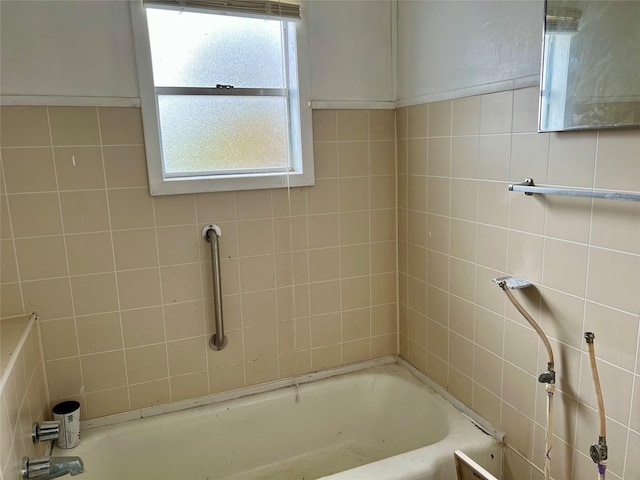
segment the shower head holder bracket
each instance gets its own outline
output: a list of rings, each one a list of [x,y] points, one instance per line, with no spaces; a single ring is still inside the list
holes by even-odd
[[[551,384],[555,384],[556,371],[550,369],[546,371],[541,373],[538,378],[538,382],[541,383]]]

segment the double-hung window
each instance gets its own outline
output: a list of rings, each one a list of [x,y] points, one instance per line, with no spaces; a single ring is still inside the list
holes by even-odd
[[[308,83],[298,41],[299,5],[282,1],[250,0],[132,0],[131,6],[151,195],[313,185],[311,117],[306,87]]]

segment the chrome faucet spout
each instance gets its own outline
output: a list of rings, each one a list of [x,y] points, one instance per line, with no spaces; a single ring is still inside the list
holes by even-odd
[[[67,473],[73,476],[80,474],[84,472],[84,464],[81,458],[77,456],[70,456],[66,457],[51,457],[51,470],[54,475],[50,478],[56,478],[67,474]],[[56,473],[60,473],[57,476]]]
[[[38,480],[48,480],[64,476],[68,474],[74,476],[84,472],[84,464],[81,458],[77,456],[66,456],[62,457],[40,457],[31,459],[28,457],[24,457],[22,463],[22,476],[23,480],[37,479]]]

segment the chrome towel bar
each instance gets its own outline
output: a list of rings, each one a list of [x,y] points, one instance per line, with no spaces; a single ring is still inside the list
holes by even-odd
[[[608,199],[615,200],[636,201],[640,201],[640,193],[625,192],[601,190],[596,190],[573,188],[563,188],[544,186],[536,186],[532,178],[528,178],[522,183],[509,185],[508,191],[523,192],[527,195],[539,194],[554,195]]]
[[[202,232],[202,238],[211,244],[212,268],[214,309],[215,325],[215,332],[209,341],[210,348],[214,350],[222,350],[227,344],[227,338],[224,334],[224,329],[222,303],[221,276],[220,271],[219,240],[221,236],[221,230],[219,226],[214,224],[208,224],[203,227]]]

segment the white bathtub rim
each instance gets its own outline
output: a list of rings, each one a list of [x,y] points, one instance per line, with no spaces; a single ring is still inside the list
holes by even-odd
[[[398,357],[397,363],[426,385],[437,393],[458,410],[465,416],[486,433],[496,439],[503,446],[504,442],[505,433],[495,427],[488,421],[452,395],[445,389],[430,378],[402,358]]]
[[[322,477],[317,480],[349,480],[371,478],[378,480],[398,480],[398,472],[402,472],[402,480],[424,480],[425,469],[445,464],[452,459],[451,442],[445,439],[435,444],[429,445],[363,465]],[[490,437],[488,433],[484,432],[487,440],[479,445],[477,438],[457,437],[455,448],[462,450],[479,460],[476,456],[474,449],[479,448],[490,454],[492,459],[496,458],[498,469],[502,462],[502,445],[495,439]]]
[[[395,364],[399,366],[436,393],[484,432],[495,439],[500,445],[504,444],[504,432],[497,429],[488,421],[457,399],[435,382],[403,359],[396,355],[392,355],[311,373],[238,389],[231,391],[213,394],[202,397],[174,402],[81,421],[81,430],[88,430],[105,426],[113,425],[138,419],[152,417],[193,408],[200,407],[281,389],[360,371],[376,367]]]
[[[226,392],[217,393],[193,399],[184,400],[115,414],[81,421],[81,431],[126,422],[137,419],[151,417],[236,399],[312,382],[385,365],[398,364],[399,356],[392,355],[325,370],[242,388]]]

